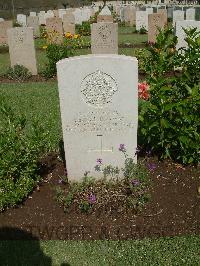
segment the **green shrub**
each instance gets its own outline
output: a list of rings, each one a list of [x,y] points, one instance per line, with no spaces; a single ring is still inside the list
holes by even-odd
[[[134,51],[134,55],[138,60],[138,64],[139,72],[142,73],[140,72],[144,73],[146,70],[146,63],[149,57],[149,51],[145,48],[141,48],[139,49],[135,48]]]
[[[148,48],[150,56],[146,59],[146,73],[148,74],[148,78],[149,80],[150,78],[152,83],[154,76],[155,78],[159,77],[163,77],[164,74],[171,71],[174,72],[174,66],[178,67],[179,66],[178,59],[178,53],[176,50],[177,38],[174,34],[173,28],[167,28],[158,32],[160,33],[157,35],[156,42],[155,44],[150,44],[149,48]]]
[[[5,98],[0,98],[0,118],[1,116],[0,125],[0,164],[0,211],[1,211],[10,206],[14,206],[22,201],[33,189],[39,179],[38,172],[38,158],[42,151],[44,151],[44,143],[45,135],[42,129],[34,122],[28,135],[27,130],[27,120],[22,116],[16,115],[10,107],[6,103]]]
[[[90,36],[91,32],[91,26],[90,21],[85,21],[81,23],[83,24],[82,25],[78,25],[77,23],[76,28],[76,30],[78,34],[85,36]]]
[[[81,36],[77,34],[66,33],[63,39],[63,43],[59,44],[57,44],[53,43],[54,34],[46,37],[47,39],[47,44],[42,48],[46,50],[46,54],[48,61],[45,71],[43,71],[43,75],[47,78],[52,78],[50,77],[56,76],[56,64],[59,60],[73,56],[76,49],[80,49],[84,47],[90,47],[90,42],[86,40]]]
[[[5,78],[6,77],[11,80],[14,80],[19,82],[24,81],[29,79],[32,75],[29,70],[25,67],[21,65],[16,65],[14,66],[9,68],[5,74]]]
[[[48,65],[47,63],[46,68],[43,72],[43,74],[46,78],[50,78],[56,75],[56,63],[60,60],[67,58],[71,55],[72,55],[72,51],[70,47],[67,47],[64,43],[62,44],[54,44],[52,43],[46,46],[45,47],[46,51],[46,55],[48,59]]]
[[[182,69],[183,67],[183,72],[184,80],[187,80],[187,85],[194,84],[198,84],[200,81],[200,31],[196,28],[195,28],[187,30],[187,29],[184,30],[187,36],[186,39],[185,38],[188,47],[186,48],[181,48],[179,51],[179,57],[181,65]]]
[[[186,31],[187,34],[186,41],[189,47],[184,49],[182,56],[175,48],[177,40],[173,33],[173,29],[168,28],[160,32],[157,38],[157,42],[149,48],[150,55],[146,64],[147,82],[150,87],[149,91],[150,95],[147,101],[141,100],[139,112],[139,143],[147,149],[151,149],[162,158],[171,158],[184,164],[193,163],[198,163],[200,160],[199,146],[200,140],[200,93],[199,70],[199,55],[200,53],[199,38],[195,37],[197,32],[194,30]],[[182,67],[182,71],[179,73],[174,72],[174,67]]]

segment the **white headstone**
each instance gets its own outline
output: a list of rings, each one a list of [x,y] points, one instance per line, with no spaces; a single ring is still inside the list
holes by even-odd
[[[63,23],[74,24],[75,24],[75,18],[73,13],[71,12],[67,12],[67,13],[63,15]]]
[[[58,9],[59,18],[63,19],[63,15],[66,14],[66,9]]]
[[[25,27],[27,25],[26,16],[27,15],[22,14],[18,14],[17,17],[17,21],[21,26]]]
[[[39,37],[40,35],[39,20],[40,19],[36,16],[30,16],[28,17],[27,18],[27,27],[32,27],[34,30],[34,37]]]
[[[3,45],[8,44],[7,30],[13,27],[13,21],[0,21],[0,45],[3,44]]]
[[[77,24],[81,25],[83,21],[82,18],[82,13],[81,9],[78,8],[77,7],[73,13],[75,18],[75,24]]]
[[[144,29],[148,30],[148,12],[146,11],[136,11],[136,30],[140,30],[142,28],[146,28]]]
[[[187,44],[185,40],[184,40],[186,36],[186,35],[183,29],[184,28],[188,29],[193,28],[197,28],[198,31],[200,31],[200,21],[188,20],[184,20],[186,21],[177,21],[176,24],[176,35],[178,38],[178,42],[176,48],[177,49],[181,48],[182,47],[187,47]]]
[[[146,8],[147,13],[149,14],[153,14],[153,8]]]
[[[93,23],[91,26],[91,46],[92,54],[118,54],[118,24],[116,23],[105,22],[101,22],[99,23]]]
[[[195,20],[195,9],[194,8],[190,8],[186,10],[186,20]]]
[[[54,16],[54,12],[52,10],[48,10],[46,14],[45,12],[45,20],[48,18],[53,18]]]
[[[100,15],[111,15],[111,12],[109,8],[107,7],[109,6],[105,6],[101,11],[99,14]]]
[[[39,15],[38,13],[39,20],[39,24],[42,25],[46,25],[45,13],[46,15],[45,11],[40,11]]]
[[[23,27],[15,27],[17,28],[12,28],[7,31],[8,37],[9,52],[10,56],[11,66],[13,66],[17,64],[19,65],[23,65],[24,67],[28,68],[30,72],[34,75],[37,75],[36,57],[34,44],[33,33],[33,28]]]
[[[36,12],[30,12],[30,16],[36,16]]]
[[[4,21],[4,19],[2,18],[0,18],[0,22]]]
[[[184,11],[180,10],[176,10],[174,11],[173,12],[173,26],[175,26],[177,21],[183,21],[184,19]]]
[[[83,9],[82,7],[82,21],[88,21],[89,20],[91,15],[91,11],[88,7],[84,7]]]
[[[94,171],[97,164],[97,159],[101,159],[104,166],[110,165],[119,167],[120,168],[124,167],[124,157],[123,153],[119,151],[120,144],[124,144],[127,150],[127,154],[137,162],[137,158],[134,157],[137,145],[138,102],[138,63],[136,58],[119,55],[88,55],[61,60],[57,64],[57,69],[62,125],[65,153],[67,171],[69,179],[80,180],[87,172],[91,176],[97,177],[104,176],[102,172]]]

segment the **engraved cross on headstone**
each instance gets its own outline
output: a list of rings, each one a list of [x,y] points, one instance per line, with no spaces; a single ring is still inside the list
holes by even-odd
[[[111,148],[104,148],[103,145],[103,135],[101,134],[99,134],[97,135],[98,139],[98,144],[99,142],[98,147],[100,147],[96,149],[92,149],[92,148],[87,151],[89,152],[100,152],[102,154],[104,152],[113,152],[113,147]]]

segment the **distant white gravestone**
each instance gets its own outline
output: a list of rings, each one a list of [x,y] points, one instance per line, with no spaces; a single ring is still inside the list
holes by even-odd
[[[146,11],[136,11],[136,30],[140,30],[142,28],[146,29],[148,32],[148,12]]]
[[[186,20],[195,20],[195,9],[194,8],[190,8],[186,10]]]
[[[95,167],[101,159],[104,166],[111,165],[119,168],[124,167],[124,157],[123,153],[119,151],[120,144],[124,144],[128,155],[133,158],[137,162],[135,155],[137,143],[138,105],[138,63],[136,58],[120,55],[88,55],[61,60],[57,64],[57,69],[62,125],[65,153],[67,171],[69,179],[74,180],[80,180],[86,172],[95,177],[103,176],[103,173],[95,171]]]
[[[173,10],[173,26],[176,26],[176,22],[179,21],[184,21],[184,11],[179,10],[175,10],[174,12]]]
[[[197,28],[198,31],[200,31],[200,21],[189,20],[185,20],[183,21],[177,21],[176,24],[176,35],[178,38],[178,42],[176,46],[176,49],[183,48],[181,47],[187,48],[187,44],[185,40],[186,36],[184,29],[186,29],[188,30],[193,28]]]
[[[34,31],[34,37],[39,37],[40,35],[39,20],[40,19],[36,16],[30,16],[28,17],[27,18],[27,27],[32,27]]]
[[[36,57],[34,44],[33,33],[33,28],[29,28],[21,27],[17,28],[16,26],[16,28],[12,28],[7,31],[8,37],[9,52],[10,56],[11,66],[13,66],[17,64],[19,65],[23,65],[24,67],[28,68],[30,72],[34,75],[37,75]]]
[[[91,26],[91,46],[92,54],[118,54],[118,24],[116,23],[105,22],[101,22],[99,23],[93,23]]]
[[[26,19],[26,15],[22,14],[18,14],[17,17],[17,21],[21,26],[26,27],[27,23]]]

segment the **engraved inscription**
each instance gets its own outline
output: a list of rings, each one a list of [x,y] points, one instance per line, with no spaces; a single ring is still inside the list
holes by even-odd
[[[71,132],[101,132],[116,131],[120,131],[125,130],[128,128],[133,128],[134,126],[133,124],[126,119],[116,111],[104,110],[103,111],[95,110],[96,111],[89,112],[85,114],[81,114],[81,113],[78,114],[78,118],[66,125],[66,131]]]
[[[24,43],[26,38],[26,32],[23,30],[19,30],[21,31],[17,31],[14,33],[14,37],[15,43],[20,44]]]
[[[96,46],[105,47],[103,48],[108,47],[109,47],[114,45],[114,41],[112,37],[112,33],[111,28],[106,25],[103,25],[98,28],[97,39],[95,43]]]
[[[83,96],[84,101],[88,104],[99,108],[104,107],[104,106],[112,101],[112,98],[115,92],[118,90],[117,85],[114,79],[109,75],[99,70],[95,72],[90,74],[84,78],[81,84],[81,92]]]

